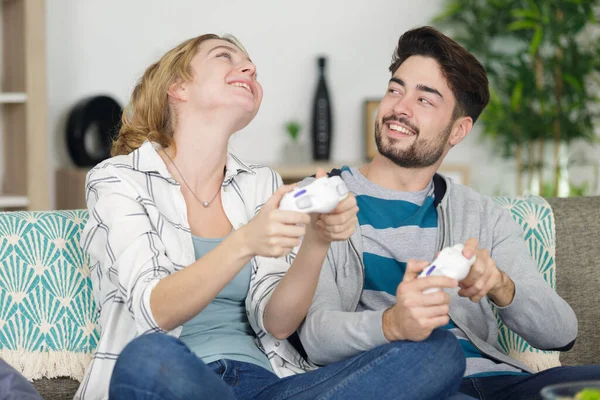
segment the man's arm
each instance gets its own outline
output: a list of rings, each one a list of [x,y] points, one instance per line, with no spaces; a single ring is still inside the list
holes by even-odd
[[[550,286],[538,271],[536,266],[530,255],[523,237],[523,230],[510,216],[507,211],[504,210],[496,225],[494,235],[494,243],[491,254],[498,267],[514,284],[514,296],[510,304],[502,306],[501,302],[497,303],[499,315],[502,320],[509,328],[522,337],[534,347],[545,350],[558,349],[566,350],[572,346],[577,334],[577,319],[572,309]]]
[[[398,287],[396,295],[396,304],[386,310],[354,312],[344,310],[339,290],[334,278],[331,250],[321,273],[318,287],[306,320],[300,331],[300,337],[310,359],[317,364],[324,365],[343,360],[391,341],[407,340],[418,341],[426,339],[435,328],[448,324],[449,294],[440,291],[435,293],[424,294],[425,289],[436,288],[453,288],[459,284],[456,280],[446,277],[434,276],[423,278],[417,278],[418,274],[429,263],[410,260],[407,264],[406,272],[403,280]],[[341,262],[339,267],[346,264]]]

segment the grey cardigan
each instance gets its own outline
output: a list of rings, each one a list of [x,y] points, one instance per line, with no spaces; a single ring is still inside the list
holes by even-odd
[[[497,307],[501,319],[509,328],[522,337],[532,346],[544,350],[567,350],[571,348],[577,335],[577,319],[572,309],[544,280],[530,256],[523,237],[523,231],[505,210],[495,204],[492,199],[436,174],[434,178],[436,206],[438,214],[438,227],[437,244],[439,249],[459,243],[464,243],[470,236],[478,239],[479,247],[488,249],[497,266],[514,281],[516,290],[513,302],[505,307]],[[307,317],[299,330],[300,338],[310,360],[319,365],[325,365],[345,359],[388,342],[382,333],[382,310],[356,312],[364,283],[364,269],[361,231],[358,225],[356,231],[348,241],[333,242],[322,269],[317,289]],[[495,360],[532,372],[530,368],[506,355],[498,343],[498,323],[487,298],[477,303],[457,295],[456,291],[451,291],[450,317],[480,351]]]

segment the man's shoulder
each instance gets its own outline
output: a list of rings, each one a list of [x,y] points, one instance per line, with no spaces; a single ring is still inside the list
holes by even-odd
[[[452,182],[449,194],[449,200],[455,203],[463,204],[466,207],[471,207],[476,206],[482,208],[487,208],[491,207],[494,209],[498,207],[491,196],[483,194],[465,185],[454,182]]]
[[[477,223],[492,227],[493,226],[497,227],[498,222],[505,219],[508,214],[508,211],[495,202],[493,197],[481,193],[467,186],[452,182],[448,197],[448,202],[453,218],[461,218],[467,226],[477,221]]]

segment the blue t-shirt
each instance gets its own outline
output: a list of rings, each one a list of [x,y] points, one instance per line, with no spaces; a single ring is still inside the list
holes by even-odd
[[[248,263],[205,309],[183,325],[180,339],[200,358],[207,364],[220,359],[228,359],[251,363],[272,371],[268,358],[255,344],[255,334],[250,325],[246,314],[245,301],[249,290],[251,267]],[[220,244],[224,239],[210,239],[193,236],[193,240],[196,258],[199,259]],[[213,268],[219,268],[216,264]]]

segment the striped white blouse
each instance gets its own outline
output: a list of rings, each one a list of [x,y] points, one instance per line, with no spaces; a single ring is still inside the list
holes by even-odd
[[[100,342],[74,399],[107,399],[110,377],[118,355],[131,340],[142,334],[163,331],[156,323],[149,305],[150,293],[160,279],[195,262],[191,232],[187,219],[185,203],[178,184],[171,176],[158,153],[160,146],[147,141],[138,149],[127,155],[118,156],[101,162],[88,173],[86,181],[86,197],[90,217],[81,237],[81,246],[91,257],[90,272],[98,311],[101,334]],[[251,280],[246,305],[249,321],[257,337],[257,344],[267,355],[275,373],[282,377],[313,369],[297,352],[289,342],[278,340],[265,331],[263,323],[263,311],[274,288],[295,257],[295,252],[283,258],[254,257],[251,261]],[[247,165],[233,155],[228,153],[225,177],[221,189],[222,203],[226,214],[235,230],[249,222],[282,183],[280,176],[270,168],[258,165]],[[178,337],[183,327],[179,327],[166,333]]]

